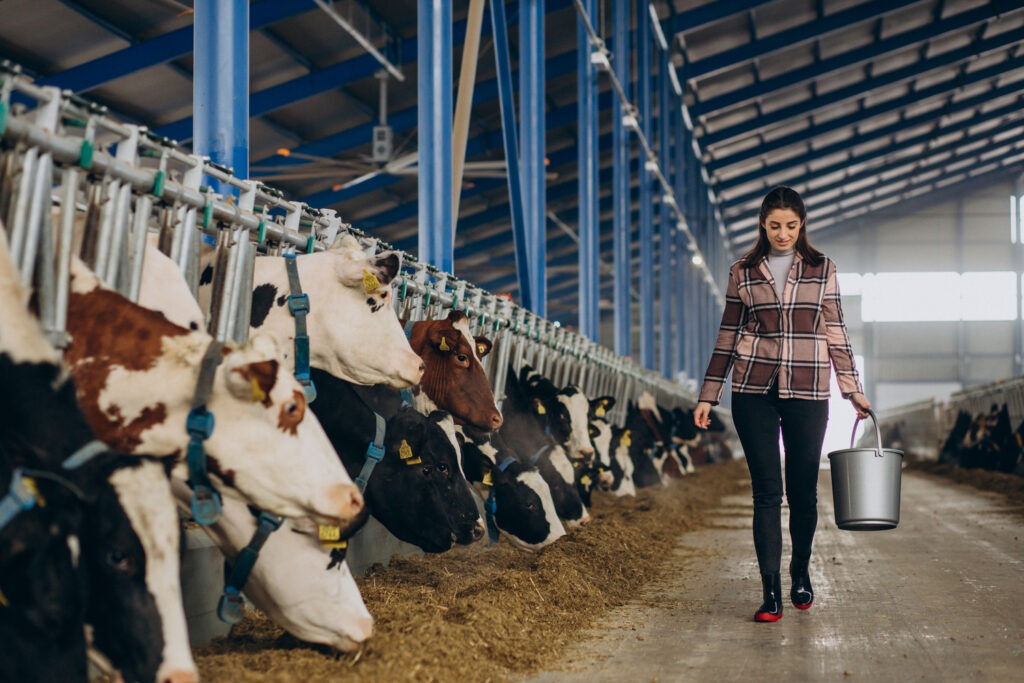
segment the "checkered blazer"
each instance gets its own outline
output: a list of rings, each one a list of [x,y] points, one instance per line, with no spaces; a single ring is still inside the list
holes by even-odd
[[[844,397],[863,392],[842,314],[835,263],[826,256],[817,267],[806,263],[798,252],[795,256],[780,300],[765,257],[756,267],[744,268],[739,261],[731,266],[721,326],[698,400],[718,404],[731,367],[733,392],[766,394],[777,377],[779,397],[818,400],[829,399],[830,364],[835,367],[838,385]]]

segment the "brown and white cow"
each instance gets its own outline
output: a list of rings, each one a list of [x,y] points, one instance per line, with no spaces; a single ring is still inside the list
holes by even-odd
[[[94,642],[129,680],[154,680],[160,683],[193,683],[199,678],[190,650],[180,587],[179,522],[163,465],[149,458],[125,457],[102,451],[69,471],[58,464],[85,448],[100,448],[75,399],[75,390],[58,353],[44,337],[38,320],[25,309],[27,296],[10,256],[5,232],[0,224],[0,373],[9,400],[3,402],[0,424],[0,449],[7,457],[26,449],[43,461],[56,461],[62,479],[72,480],[88,497],[74,517],[84,514],[75,535],[66,538],[75,569],[90,574],[87,619],[93,627]],[[20,646],[10,637],[8,646],[35,660],[31,665],[40,679],[58,680],[44,673],[59,665],[45,648],[46,637],[59,639],[58,623],[75,614],[75,600],[63,600],[68,585],[59,579],[60,567],[36,563],[24,576],[30,586],[43,587],[40,596],[30,595],[30,589],[20,590],[15,603],[29,602],[35,617],[19,624],[17,636],[31,642]],[[60,495],[47,493],[44,506],[59,517],[62,505]],[[95,489],[82,483],[92,469],[103,483]],[[44,636],[31,635],[29,623],[43,621]],[[73,653],[70,642],[60,641],[60,657]],[[54,604],[55,612],[43,604],[32,604],[34,596]],[[29,566],[19,549],[16,565],[23,569]],[[6,674],[21,678],[5,658]],[[50,523],[50,542],[58,536],[57,524]],[[80,665],[83,676],[85,669],[83,640]],[[80,622],[74,637],[80,641],[83,634]],[[59,621],[49,617],[59,613]]]
[[[426,414],[437,409],[447,410],[459,425],[464,425],[485,432],[491,432],[502,426],[503,418],[496,405],[493,394],[481,361],[492,348],[491,341],[485,337],[472,335],[466,315],[462,311],[452,310],[445,319],[418,321],[411,326],[409,340],[411,347],[423,360],[425,370],[415,400],[416,409]]]
[[[310,310],[306,317],[307,330],[310,341],[310,365],[326,371],[336,377],[362,385],[384,384],[397,388],[416,386],[422,375],[422,361],[410,348],[393,306],[393,280],[401,266],[396,252],[384,252],[373,257],[367,256],[354,236],[344,235],[329,250],[295,257],[301,288],[309,296]],[[294,369],[295,321],[289,310],[288,297],[291,292],[284,257],[266,257],[255,259],[250,327],[252,332],[263,331],[277,340],[290,371]],[[206,265],[201,275],[200,302],[203,310],[209,310],[213,266]],[[203,260],[212,262],[212,255]]]
[[[363,506],[362,497],[343,468],[316,417],[307,412],[302,387],[280,361],[280,352],[272,338],[258,334],[248,344],[225,346],[223,362],[218,366],[207,407],[217,423],[206,444],[210,477],[216,488],[275,514],[295,517],[310,516],[325,524],[346,524],[357,517]],[[203,331],[185,329],[170,322],[163,314],[134,304],[101,285],[95,276],[77,258],[73,263],[67,329],[73,339],[64,356],[75,379],[82,409],[98,437],[121,452],[176,456],[175,477],[188,477],[184,457],[189,439],[185,425],[197,383],[200,364],[212,338]]]

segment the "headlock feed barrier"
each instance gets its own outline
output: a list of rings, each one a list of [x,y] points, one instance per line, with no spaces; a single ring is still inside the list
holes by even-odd
[[[9,233],[13,255],[26,283],[34,286],[45,331],[56,347],[65,346],[70,257],[79,255],[105,283],[134,301],[138,299],[147,242],[152,241],[177,264],[194,294],[198,292],[200,256],[206,234],[217,250],[209,332],[222,341],[244,341],[248,331],[254,260],[258,253],[309,253],[329,248],[344,232],[355,236],[369,254],[391,247],[344,222],[335,212],[287,200],[280,191],[258,182],[236,178],[231,170],[182,150],[174,141],[156,136],[143,127],[117,122],[103,108],[56,88],[38,86],[6,62],[0,68],[0,215]],[[394,302],[403,320],[443,318],[450,309],[465,312],[474,334],[491,337],[494,349],[483,361],[500,406],[508,367],[529,364],[559,385],[577,383],[588,396],[614,395],[619,399],[608,420],[621,425],[629,402],[647,390],[663,407],[692,407],[697,397],[675,383],[554,322],[539,317],[516,304],[403,253]]]
[[[993,404],[999,408],[1006,404],[1011,424],[1015,429],[1024,419],[1024,377],[1015,377],[977,386],[952,393],[945,402],[933,398],[886,410],[879,414],[879,425],[883,435],[896,435],[901,443],[900,448],[909,454],[928,459],[934,459],[943,442],[952,429],[960,412],[965,411],[973,418],[979,415],[988,414]],[[865,434],[858,443],[866,443],[870,435]]]

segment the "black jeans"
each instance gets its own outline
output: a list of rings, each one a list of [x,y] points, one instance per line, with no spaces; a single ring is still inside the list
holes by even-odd
[[[767,394],[733,393],[731,410],[735,427],[743,448],[752,481],[754,510],[753,521],[753,537],[761,573],[780,572],[782,547],[781,508],[783,489],[779,443],[780,426],[786,455],[785,470],[785,490],[790,510],[790,533],[794,560],[809,560],[817,521],[817,484],[822,445],[828,419],[829,400],[779,399],[777,385]]]

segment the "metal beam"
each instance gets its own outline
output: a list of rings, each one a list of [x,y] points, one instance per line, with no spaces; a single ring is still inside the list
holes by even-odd
[[[973,42],[961,48],[948,51],[931,58],[924,58],[905,67],[888,71],[881,75],[872,75],[859,82],[847,87],[816,95],[803,102],[760,115],[756,120],[756,130],[751,130],[749,123],[735,125],[720,129],[702,136],[701,141],[705,149],[742,139],[748,135],[762,135],[768,130],[791,121],[855,99],[871,96],[886,87],[919,77],[929,72],[979,58],[987,53],[1009,47],[1024,41],[1024,30],[1004,32],[986,40]]]
[[[418,83],[419,199],[418,204],[419,224],[418,259],[449,273],[453,272],[452,173],[452,69],[451,0],[418,0]]]
[[[660,324],[659,347],[659,369],[663,377],[669,378],[673,377],[673,355],[672,350],[675,338],[672,332],[673,324],[672,308],[675,255],[675,224],[665,193],[659,191],[659,258],[658,293]],[[658,52],[657,90],[658,94],[658,157],[669,176],[671,186],[673,168],[671,164],[673,106],[673,100],[670,89],[668,71],[671,67],[667,52]]]
[[[853,163],[863,164],[882,159],[887,159],[903,151],[911,150],[920,145],[929,145],[936,139],[969,130],[993,121],[999,121],[998,133],[1024,116],[1023,102],[1019,99],[998,108],[970,117],[950,126],[935,128],[892,144],[879,147],[871,151],[857,154],[799,176],[781,175],[782,169],[765,173],[765,177],[771,177],[776,185],[781,182],[799,188],[807,188],[815,179],[843,172]],[[753,191],[725,200],[722,209],[727,219],[754,209],[773,184],[766,182]],[[970,134],[957,140],[931,149],[930,154],[940,151],[953,151],[963,145],[970,144],[989,137],[994,131],[986,129],[980,133]],[[808,164],[814,155],[807,155],[801,160],[790,160],[794,168]],[[844,148],[829,153],[833,154],[848,151],[861,143],[857,141],[849,141]]]
[[[529,266],[525,276],[530,279],[529,298],[523,297],[522,305],[540,317],[546,317],[547,306],[546,287],[546,206],[545,187],[546,177],[545,158],[546,154],[545,99],[544,0],[522,0],[519,4],[520,16],[519,49],[520,81],[520,148],[523,191],[524,232]]]
[[[662,30],[671,42],[676,34],[695,30],[736,14],[750,11],[762,5],[767,4],[773,0],[717,0],[713,2],[708,2],[696,8],[676,13],[667,20],[662,21]]]
[[[248,179],[249,123],[249,0],[197,0],[195,4],[194,38],[195,49],[193,91],[195,117],[194,154],[208,157],[214,162],[230,168],[236,177]],[[214,191],[220,191],[219,183],[214,180]]]
[[[800,185],[795,186],[813,206],[813,197],[826,195],[864,181],[878,177],[872,188],[876,190],[921,173],[942,168],[954,162],[944,158],[936,162],[926,162],[927,159],[951,153],[956,157],[960,157],[959,150],[983,142],[985,151],[1005,145],[1020,142],[1024,128],[1019,124],[1014,128],[990,129],[981,134],[965,137],[955,141],[932,148],[927,148],[920,153],[910,157],[888,161],[883,168],[875,167],[851,174],[828,184],[812,188],[804,188]],[[891,175],[893,171],[905,165],[916,165],[906,173]],[[994,140],[994,135],[999,135],[1003,138],[998,141]],[[756,212],[757,208],[750,206],[750,213]],[[978,154],[976,150],[969,154]],[[883,172],[886,177],[882,179]]]
[[[637,169],[639,197],[639,237],[641,258],[639,276],[640,285],[639,320],[639,361],[641,366],[648,369],[655,369],[654,266],[653,243],[654,239],[652,178],[646,164],[646,160],[641,153]],[[652,35],[648,5],[644,0],[636,2],[636,50],[637,72],[635,103],[638,109],[639,125],[646,139],[651,140],[653,132],[651,73]]]
[[[951,96],[958,90],[978,82],[1003,75],[1005,68],[1003,64],[1003,68],[991,67],[968,74],[950,90],[949,84],[941,84],[866,108],[861,111],[818,124],[813,124],[803,131],[766,142],[748,151],[739,153],[707,163],[709,173],[717,174],[727,167],[759,157],[766,157],[787,147],[808,142],[815,137],[847,127],[859,126],[869,119],[906,108],[936,96]],[[972,109],[1006,96],[1019,95],[1020,83],[1012,83],[966,98],[950,102],[946,107],[904,116],[898,121],[855,136],[850,140],[845,140],[815,149],[811,157],[823,158],[851,144],[858,145],[889,136],[951,114]],[[771,174],[765,167],[757,171],[731,178],[716,185],[721,191],[727,186],[734,186]],[[1024,67],[1024,56],[1012,60],[1015,68]],[[789,167],[794,164],[791,159],[775,165]]]
[[[843,30],[861,23],[888,15],[905,7],[923,2],[923,0],[873,0],[851,8],[838,11],[826,16],[818,16],[813,20],[730,49],[724,50],[699,60],[688,62],[680,71],[686,82],[707,77],[747,62],[762,59],[776,52],[813,41],[818,41],[831,33]]]
[[[600,320],[599,297],[600,276],[599,263],[599,228],[598,211],[600,152],[599,144],[597,72],[590,60],[591,49],[587,32],[582,18],[577,17],[577,32],[578,60],[577,64],[578,140],[578,196],[579,276],[578,290],[579,302],[578,327],[581,334],[596,342],[600,342]],[[587,16],[596,16],[597,0],[583,0]]]
[[[620,98],[613,98],[612,113],[613,195],[615,203],[614,232],[614,350],[618,355],[631,356],[631,304],[629,294],[631,275],[628,259],[631,238],[628,216],[630,162],[629,135],[623,124],[623,107]],[[629,55],[630,0],[613,0],[613,32],[617,55],[624,56]],[[614,60],[614,73],[619,82],[624,85],[630,83],[628,58]]]
[[[81,93],[143,69],[162,64],[191,53],[194,49],[193,26],[189,25],[82,64],[39,81],[38,85],[51,85]],[[263,0],[252,3],[250,10],[250,29],[254,30],[317,8],[313,0]]]
[[[939,39],[1000,15],[993,2],[981,6],[872,43],[868,45],[818,61],[810,66],[796,69],[745,87],[738,88],[727,93],[702,102],[698,102],[691,106],[691,116],[704,117],[711,113],[737,107],[776,91],[816,80],[837,71],[847,69],[888,55],[926,41]]]

